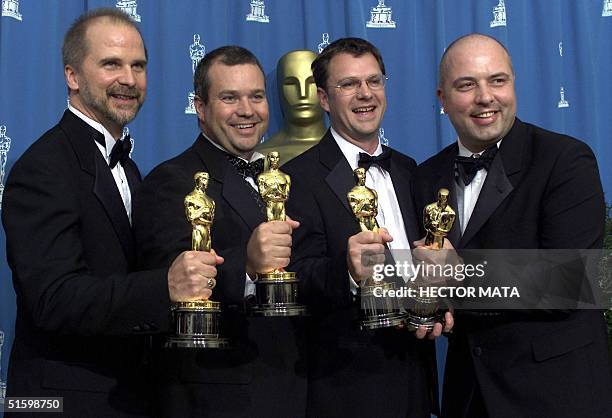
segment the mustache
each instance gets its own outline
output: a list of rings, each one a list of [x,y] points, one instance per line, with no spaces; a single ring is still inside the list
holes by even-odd
[[[141,95],[139,90],[135,87],[115,86],[116,87],[111,87],[107,89],[107,94],[110,95],[121,95],[125,96],[138,98]]]

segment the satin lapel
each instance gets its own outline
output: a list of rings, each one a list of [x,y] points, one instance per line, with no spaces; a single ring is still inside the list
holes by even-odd
[[[132,260],[134,255],[134,248],[133,237],[127,214],[120,194],[109,167],[96,146],[94,137],[101,134],[68,110],[66,110],[60,124],[72,145],[82,170],[94,177],[93,192],[100,202],[106,213],[116,233],[128,260]]]
[[[95,163],[95,177],[93,191],[103,206],[120,241],[128,260],[133,260],[134,250],[133,236],[124,204],[114,179],[108,165],[101,154],[94,157]]]
[[[400,209],[406,233],[410,244],[414,241],[419,239],[419,221],[416,208],[413,197],[413,176],[409,169],[403,165],[399,163],[395,157],[395,152],[392,153],[390,175],[395,193]]]
[[[196,140],[193,147],[203,163],[203,167],[208,170],[210,177],[215,181],[221,183],[222,197],[243,220],[251,230],[255,229],[260,223],[267,221],[264,216],[251,193],[250,186],[236,171],[229,162],[225,153],[210,143],[209,140],[200,135]]]
[[[260,224],[266,221],[264,216],[251,193],[250,186],[230,165],[225,172],[223,187],[223,197],[227,202],[245,222],[251,230],[255,229]]]
[[[326,177],[326,182],[334,193],[338,198],[349,213],[353,216],[353,214],[348,203],[347,194],[355,184],[354,175],[348,162],[337,145],[329,130],[319,143],[320,161],[330,172]]]
[[[492,163],[477,201],[472,214],[460,242],[460,246],[464,247],[478,232],[505,198],[511,193],[513,187],[506,174],[500,154],[498,154]]]
[[[128,183],[132,197],[136,193],[139,187],[142,180],[139,170],[134,161],[128,159],[124,164],[123,162],[123,167]]]

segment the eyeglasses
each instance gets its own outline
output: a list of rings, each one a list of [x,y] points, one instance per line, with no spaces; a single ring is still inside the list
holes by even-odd
[[[348,78],[340,81],[337,85],[332,86],[337,89],[341,95],[351,95],[356,94],[358,90],[362,88],[362,82],[365,82],[369,89],[376,91],[383,89],[389,77],[382,75],[376,75],[369,78],[365,80],[361,80],[356,78]]]

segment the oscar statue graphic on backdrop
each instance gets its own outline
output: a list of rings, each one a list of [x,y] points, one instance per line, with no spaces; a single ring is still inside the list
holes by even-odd
[[[256,298],[257,304],[252,309],[253,315],[266,316],[298,316],[306,314],[306,307],[298,302],[298,289],[299,281],[294,272],[288,272],[280,267],[270,272],[258,272],[256,282]],[[290,177],[279,169],[280,157],[279,152],[273,151],[267,155],[267,169],[258,176],[257,183],[260,195],[266,206],[266,215],[267,221],[286,221],[285,203],[289,197],[291,181]]]
[[[362,329],[373,329],[390,327],[402,324],[406,315],[400,312],[398,300],[392,297],[376,297],[377,291],[381,294],[388,294],[389,290],[395,289],[394,283],[367,277],[360,286],[361,308],[362,317],[360,323]],[[362,232],[367,231],[379,232],[379,227],[376,217],[378,213],[378,197],[376,191],[366,186],[366,169],[357,167],[354,171],[356,185],[347,194],[348,203]]]
[[[283,164],[300,154],[319,142],[320,138],[325,134],[324,111],[320,106],[311,69],[311,65],[318,54],[308,50],[298,50],[287,52],[279,61],[277,67],[277,83],[279,91],[280,101],[284,117],[284,126],[270,138],[258,145],[257,150],[263,154],[273,151],[278,151],[281,157],[280,164]]]
[[[220,319],[221,313],[220,302],[209,300],[191,300],[189,301],[175,302],[172,307],[172,311],[175,323],[175,334],[168,338],[165,347],[174,348],[225,348],[229,346],[228,339],[220,337]],[[194,175],[195,189],[185,197],[184,202],[187,220],[192,224],[192,250],[211,252],[211,229],[215,212],[215,202],[205,193],[208,186],[209,176],[208,172],[198,172]],[[216,284],[216,279],[208,278],[207,287],[212,290]]]

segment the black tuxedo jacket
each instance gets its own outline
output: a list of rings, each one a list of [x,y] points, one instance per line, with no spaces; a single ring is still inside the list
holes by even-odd
[[[492,417],[538,416],[544,417],[611,416],[611,393],[605,325],[601,311],[529,312],[505,312],[499,320],[481,321],[469,312],[456,311],[454,336],[450,337],[443,400],[443,416],[465,417],[477,384],[488,413]],[[489,171],[473,212],[462,236],[458,220],[448,237],[455,247],[461,249],[580,249],[601,248],[605,205],[595,158],[588,146],[572,138],[544,130],[516,119],[512,128],[502,142]],[[442,187],[450,189],[450,206],[457,208],[454,160],[458,153],[458,144],[452,144],[417,168],[416,199],[419,209],[436,200],[437,190]]]
[[[161,350],[158,358],[160,414],[164,416],[225,417],[304,417],[306,389],[303,360],[299,348],[299,319],[250,317],[244,314],[246,246],[252,232],[265,218],[254,198],[250,187],[229,162],[225,154],[201,135],[189,149],[178,156],[158,166],[147,176],[134,202],[134,224],[140,263],[147,267],[167,267],[178,253],[191,248],[191,225],[185,218],[184,197],[194,189],[194,173],[205,170],[210,176],[207,193],[216,203],[214,220],[211,232],[213,249],[224,258],[224,263],[218,266],[217,284],[211,298],[222,302],[224,332],[231,340],[233,350]]]
[[[17,300],[17,313],[15,337],[9,364],[7,396],[64,396],[64,416],[96,416],[105,417],[147,414],[147,373],[145,354],[148,339],[143,334],[168,327],[169,300],[167,286],[167,270],[143,273],[129,273],[135,266],[135,249],[129,221],[114,179],[93,138],[100,134],[72,113],[67,110],[60,122],[32,145],[15,164],[8,178],[3,202],[2,219],[6,234],[8,262],[12,270]],[[129,159],[124,167],[132,192],[140,181],[140,175],[135,164]]]
[[[303,293],[312,309],[312,316],[308,328],[307,340],[309,352],[308,415],[314,417],[374,416],[395,417],[428,417],[433,396],[431,392],[435,368],[432,364],[433,344],[429,341],[418,341],[406,330],[386,329],[374,331],[361,331],[358,324],[359,304],[350,291],[346,257],[348,238],[361,230],[348,204],[347,193],[355,184],[354,175],[348,163],[329,131],[318,144],[286,164],[281,168],[292,177],[292,189],[288,204],[288,214],[302,224],[294,233],[291,270],[296,271],[302,281]],[[418,227],[411,189],[412,172],[416,165],[413,159],[392,150],[390,173],[408,236],[409,241],[418,239]]]

